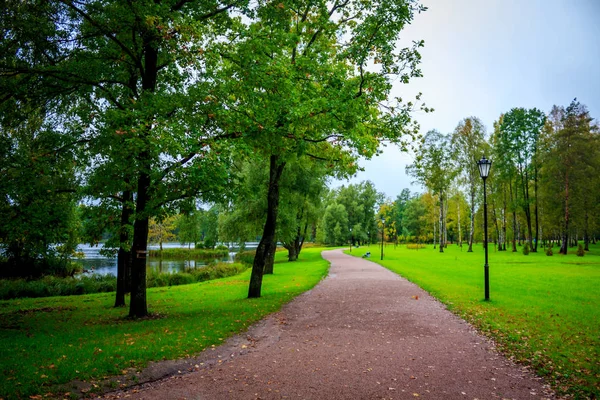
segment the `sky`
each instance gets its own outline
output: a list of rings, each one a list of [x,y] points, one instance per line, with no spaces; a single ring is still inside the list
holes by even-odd
[[[428,10],[415,16],[413,23],[404,30],[400,43],[405,46],[415,40],[425,40],[425,47],[421,49],[423,77],[414,79],[407,85],[395,84],[392,94],[407,100],[419,92],[423,93],[422,101],[436,111],[427,114],[419,112],[412,115],[420,123],[422,135],[433,129],[450,134],[462,119],[472,116],[480,118],[490,134],[499,115],[515,107],[537,108],[547,113],[554,104],[566,106],[575,98],[587,106],[592,117],[600,121],[600,0],[421,0]],[[348,181],[333,181],[330,186],[334,187],[369,180],[390,199],[394,200],[404,187],[414,192],[424,190],[405,174],[405,167],[412,162],[412,155],[400,152],[394,145],[388,145],[380,156],[359,163],[364,170]]]

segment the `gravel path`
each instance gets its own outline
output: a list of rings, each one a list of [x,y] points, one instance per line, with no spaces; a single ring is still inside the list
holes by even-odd
[[[331,261],[330,275],[312,290],[300,296],[275,314],[219,347],[207,350],[191,362],[193,371],[142,385],[132,390],[107,394],[106,398],[157,399],[470,399],[549,399],[554,397],[542,381],[524,368],[514,364],[495,351],[492,343],[474,331],[470,325],[452,314],[420,288],[391,272],[369,261],[344,255],[340,250],[323,252],[323,257]]]

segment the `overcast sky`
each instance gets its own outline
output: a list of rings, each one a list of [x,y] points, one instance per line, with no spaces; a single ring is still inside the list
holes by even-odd
[[[422,39],[426,46],[421,50],[423,78],[415,79],[408,85],[397,84],[393,95],[406,99],[421,91],[424,103],[436,110],[430,114],[414,114],[423,134],[432,129],[436,129],[443,133],[451,133],[461,119],[471,116],[480,117],[489,132],[500,115],[514,107],[538,108],[547,113],[554,104],[566,106],[575,98],[587,106],[593,118],[600,119],[600,0],[422,0],[428,10],[418,16],[404,32],[402,43]],[[402,189],[408,187],[413,191],[422,191],[418,185],[411,185],[411,178],[406,176],[405,166],[413,161],[411,155],[401,153],[393,146],[388,146],[380,156],[359,164],[366,169],[350,180],[353,184],[365,180],[371,180],[377,188],[393,200]],[[332,187],[348,184],[348,181],[334,181]]]

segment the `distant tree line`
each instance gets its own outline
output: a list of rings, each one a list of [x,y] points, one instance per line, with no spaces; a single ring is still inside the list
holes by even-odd
[[[461,120],[453,133],[447,134],[432,130],[425,135],[416,153],[415,161],[407,167],[407,173],[428,190],[423,194],[411,194],[406,189],[393,201],[382,206],[380,214],[387,219],[386,238],[393,241],[420,241],[437,244],[441,252],[450,243],[467,246],[467,251],[472,251],[473,242],[483,240],[483,218],[482,211],[483,187],[476,162],[484,155],[493,161],[487,184],[488,218],[490,241],[495,243],[498,251],[517,251],[517,246],[525,243],[534,253],[543,245],[559,244],[559,253],[567,254],[568,249],[582,240],[585,251],[589,250],[589,244],[597,242],[600,232],[600,130],[584,105],[574,100],[566,107],[554,106],[547,115],[537,109],[514,108],[500,116],[493,126],[493,131],[488,135],[479,118],[471,117]]]

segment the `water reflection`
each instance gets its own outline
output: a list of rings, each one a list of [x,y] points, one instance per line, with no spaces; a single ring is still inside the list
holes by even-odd
[[[81,265],[85,273],[89,274],[94,273],[105,275],[111,274],[117,276],[117,257],[107,257],[101,254],[102,245],[92,247],[85,244],[80,244],[76,250],[84,254],[85,258],[73,260],[77,263]],[[199,260],[163,259],[159,258],[148,258],[146,262],[148,271],[153,271],[167,273],[180,272],[190,268],[200,268],[206,265],[209,261]],[[183,246],[178,243],[163,244],[163,248],[167,248],[188,247]],[[218,261],[228,262],[232,262],[235,252],[230,252],[228,257],[220,259]],[[159,248],[156,246],[147,246],[151,249]]]

